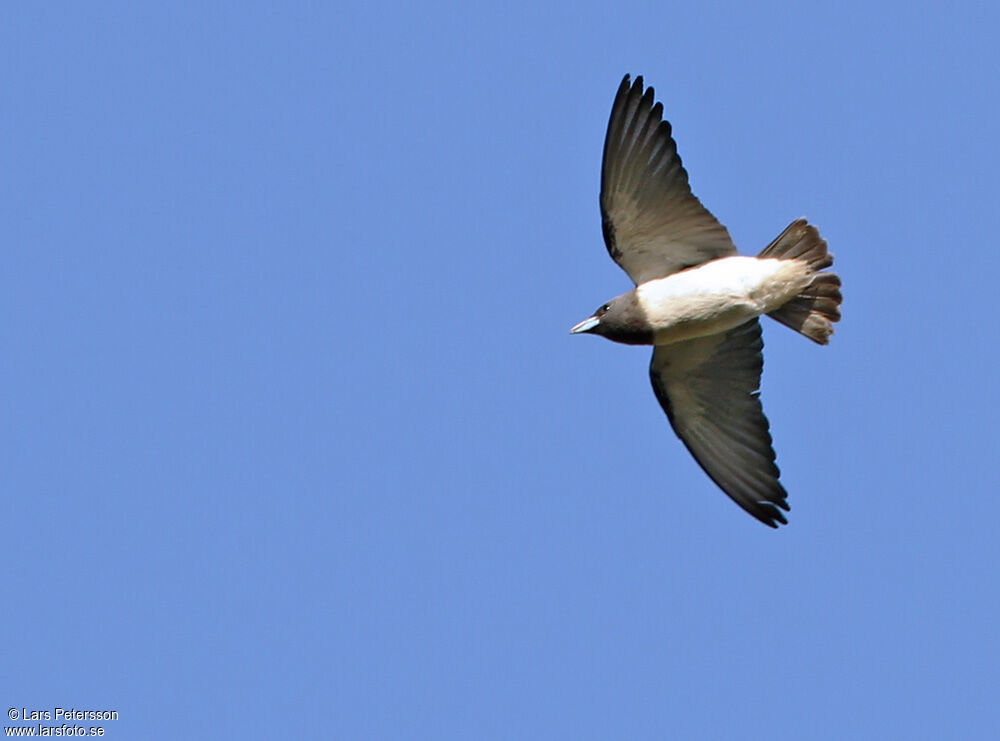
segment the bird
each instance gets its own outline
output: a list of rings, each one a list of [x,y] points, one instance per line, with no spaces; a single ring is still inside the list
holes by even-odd
[[[769,427],[759,396],[763,345],[760,316],[766,315],[821,345],[826,345],[841,314],[841,279],[829,269],[834,261],[816,227],[803,218],[796,219],[756,256],[739,255],[727,229],[706,209],[692,191],[661,102],[655,102],[654,88],[625,74],[612,105],[603,151],[600,198],[604,242],[612,259],[625,271],[636,287],[608,301],[569,331],[573,334],[594,334],[622,344],[653,346],[649,372],[654,392],[676,435],[712,481],[741,508],[769,527],[787,524],[787,492],[781,483]]]

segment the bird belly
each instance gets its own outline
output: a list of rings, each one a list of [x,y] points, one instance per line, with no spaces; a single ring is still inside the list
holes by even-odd
[[[813,277],[805,263],[794,260],[765,259],[738,256],[718,259],[641,285],[636,289],[641,307],[653,329],[654,343],[658,345],[724,332],[760,315],[777,309],[804,288]]]

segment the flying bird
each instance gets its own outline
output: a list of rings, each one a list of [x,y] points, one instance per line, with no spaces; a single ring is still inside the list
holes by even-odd
[[[654,89],[624,76],[612,108],[604,146],[600,198],[603,234],[608,253],[635,283],[635,288],[603,304],[595,313],[572,328],[571,333],[593,333],[621,343],[653,346],[650,374],[654,391],[676,434],[711,479],[742,508],[769,527],[786,524],[787,494],[779,479],[769,427],[759,397],[763,345],[759,315],[767,315],[819,344],[827,344],[840,315],[841,280],[829,270],[834,261],[817,229],[804,219],[795,220],[757,256],[739,256],[726,228],[694,197],[661,103],[654,103]]]

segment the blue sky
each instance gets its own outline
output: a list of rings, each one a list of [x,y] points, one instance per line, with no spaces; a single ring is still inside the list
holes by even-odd
[[[107,738],[789,738],[997,738],[998,657],[997,291],[998,9],[985,3],[620,3],[616,4],[128,3],[5,3],[0,11],[0,238],[0,400],[5,576],[0,701],[13,708],[114,708]],[[792,509],[789,526],[776,533],[758,524],[717,491],[671,433],[647,382],[648,352],[566,332],[629,282],[604,253],[597,204],[601,145],[612,99],[623,73],[643,74],[664,104],[696,193],[729,229],[743,253],[756,253],[795,217],[807,215],[829,241],[844,283],[844,317],[830,346],[820,348],[772,322],[766,325],[763,395]]]

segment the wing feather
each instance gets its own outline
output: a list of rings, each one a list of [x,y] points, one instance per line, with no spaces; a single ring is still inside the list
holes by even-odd
[[[728,232],[692,193],[667,121],[662,120],[663,104],[654,101],[654,88],[644,88],[641,76],[632,84],[626,74],[618,91],[609,121],[603,156],[601,196],[602,226],[608,252],[637,285],[716,258],[737,253]]]
[[[693,339],[654,348],[650,371],[654,391],[674,430],[699,464],[716,484],[741,507],[762,522],[772,527],[788,522],[780,510],[788,511],[787,494],[780,483],[768,422],[763,412],[759,397],[763,345],[759,319],[754,319],[723,334]]]

